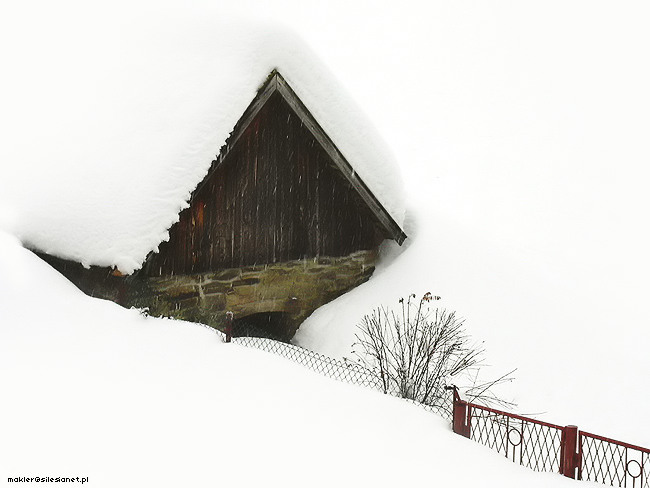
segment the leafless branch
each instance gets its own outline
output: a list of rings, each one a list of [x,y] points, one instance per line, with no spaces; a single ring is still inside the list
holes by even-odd
[[[471,401],[510,406],[509,402],[499,399],[493,392],[493,386],[512,380],[512,371],[495,380],[479,382],[477,380],[484,352],[483,348],[472,343],[464,330],[464,320],[457,318],[455,312],[449,312],[443,309],[429,309],[429,301],[440,299],[427,293],[416,303],[414,293],[399,301],[401,308],[398,312],[381,307],[364,317],[358,327],[356,346],[353,352],[362,364],[374,372],[380,379],[385,392],[445,409],[451,408],[445,387],[462,378],[474,377],[463,391]]]

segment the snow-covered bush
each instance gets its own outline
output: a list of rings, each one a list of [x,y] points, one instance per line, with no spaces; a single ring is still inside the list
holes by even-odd
[[[444,388],[460,381],[466,396],[472,401],[481,400],[485,403],[506,403],[494,395],[490,388],[511,378],[509,373],[496,380],[485,382],[476,381],[483,358],[484,348],[472,342],[464,330],[464,320],[457,318],[455,312],[436,308],[432,310],[428,303],[439,298],[426,293],[418,302],[414,301],[416,295],[412,294],[406,299],[399,299],[400,306],[397,310],[381,307],[364,317],[358,327],[357,340],[353,352],[359,362],[371,370],[380,378],[384,392],[410,399],[429,405],[445,409],[449,409],[449,394]]]

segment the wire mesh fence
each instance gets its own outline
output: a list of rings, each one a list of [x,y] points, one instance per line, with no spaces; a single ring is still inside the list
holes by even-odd
[[[363,366],[347,360],[337,360],[313,351],[294,345],[265,338],[246,336],[233,337],[232,341],[237,344],[262,350],[287,358],[325,376],[349,383],[355,384],[374,389],[381,390],[381,383],[374,373]]]
[[[471,424],[470,438],[495,450],[511,460],[536,471],[559,472],[561,463],[561,453],[562,427],[528,418],[517,416],[496,410],[470,404],[468,414]]]
[[[613,486],[639,488],[650,488],[650,449],[644,448],[585,432],[580,432],[580,445],[581,463],[579,469],[580,479],[598,482]]]
[[[251,347],[272,353],[293,361],[327,377],[372,389],[399,397],[398,392],[385,390],[379,373],[356,362],[346,359],[341,360],[332,358],[314,351],[291,344],[264,337],[241,336],[232,338],[232,342],[247,347]],[[438,414],[450,420],[453,402],[450,397],[445,396],[434,404],[423,404],[414,400],[407,400],[427,410]]]

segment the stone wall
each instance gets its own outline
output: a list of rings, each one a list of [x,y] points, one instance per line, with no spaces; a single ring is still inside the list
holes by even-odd
[[[126,305],[148,308],[151,315],[171,317],[205,323],[217,328],[223,328],[226,311],[232,311],[236,320],[258,313],[281,312],[285,314],[285,340],[292,337],[302,321],[319,307],[369,279],[374,270],[377,254],[376,250],[356,252],[344,257],[323,257],[256,266],[225,269],[203,273],[131,280],[126,293]]]
[[[224,269],[196,274],[159,277],[148,277],[142,274],[123,276],[110,268],[92,267],[88,270],[77,263],[40,253],[38,255],[59,271],[88,295],[113,301],[125,307],[148,308],[150,315],[170,317],[206,324],[223,330],[226,311],[232,311],[236,320],[257,314],[274,314],[283,316],[278,331],[278,322],[274,323],[273,337],[284,340],[290,339],[303,321],[316,309],[369,279],[374,270],[377,257],[377,249],[358,251],[343,257],[327,257],[309,258],[271,264]]]

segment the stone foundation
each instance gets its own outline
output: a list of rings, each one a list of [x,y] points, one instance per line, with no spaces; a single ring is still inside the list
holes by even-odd
[[[232,311],[236,320],[258,313],[281,312],[285,314],[286,331],[285,340],[292,337],[302,321],[319,307],[369,279],[373,272],[377,255],[376,250],[356,252],[346,257],[324,257],[257,266],[227,269],[198,274],[145,279],[132,288],[127,300],[131,306],[148,307],[150,315],[165,316],[204,323],[221,329],[224,323],[226,311]]]
[[[201,323],[222,329],[225,321],[225,312],[232,311],[236,320],[257,314],[283,313],[281,333],[276,330],[273,335],[282,340],[290,339],[303,321],[316,309],[369,279],[374,270],[377,257],[377,249],[365,251],[358,251],[343,257],[320,257],[256,266],[224,269],[199,274],[170,276],[157,278],[142,277],[137,274],[130,276],[119,276],[111,269],[94,267],[86,270],[79,264],[45,255],[39,255],[63,274],[88,295],[113,301],[127,307],[148,308],[150,315],[170,317]]]

